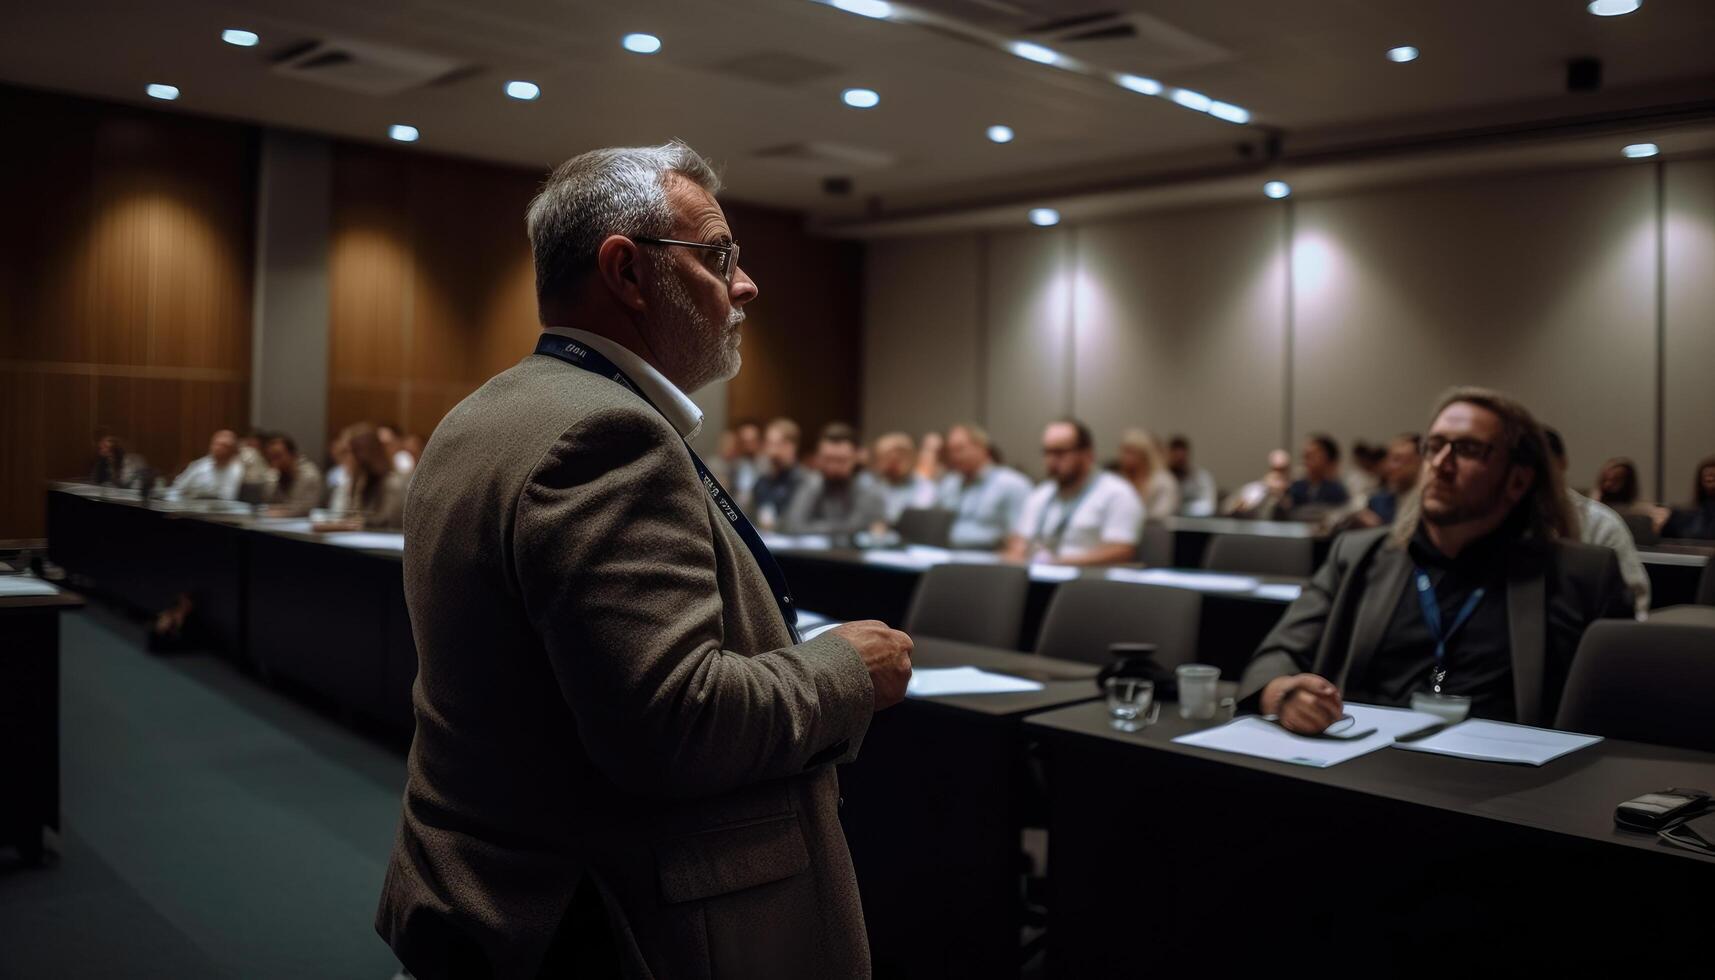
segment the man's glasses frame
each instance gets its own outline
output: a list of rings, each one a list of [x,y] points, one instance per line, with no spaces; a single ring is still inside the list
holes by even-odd
[[[722,243],[709,243],[640,236],[632,236],[633,241],[640,243],[701,249],[717,253],[721,257],[715,271],[722,276],[728,285],[732,284],[737,270],[740,248],[736,242]]]
[[[1480,439],[1451,439],[1441,436],[1429,436],[1422,439],[1419,447],[1423,458],[1432,462],[1439,457],[1443,449],[1450,447],[1455,458],[1477,462],[1486,462],[1497,448],[1495,444]]]

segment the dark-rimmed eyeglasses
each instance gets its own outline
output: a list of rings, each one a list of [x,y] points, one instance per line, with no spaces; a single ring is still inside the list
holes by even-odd
[[[736,242],[724,243],[709,243],[649,237],[633,236],[631,240],[641,243],[701,249],[716,253],[718,257],[713,270],[731,286],[737,269],[740,249]]]
[[[1454,456],[1458,459],[1477,462],[1486,461],[1497,447],[1492,443],[1477,439],[1451,439],[1441,436],[1424,437],[1420,444],[1420,451],[1426,460],[1432,461],[1438,458],[1443,450],[1451,447]]]

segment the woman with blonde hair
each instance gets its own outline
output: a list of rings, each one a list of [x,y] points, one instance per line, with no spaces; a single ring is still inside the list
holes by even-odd
[[[1117,467],[1120,474],[1132,484],[1144,504],[1147,519],[1157,519],[1173,515],[1179,511],[1181,496],[1178,481],[1168,468],[1165,453],[1157,439],[1148,430],[1132,429],[1124,433],[1120,442]]]

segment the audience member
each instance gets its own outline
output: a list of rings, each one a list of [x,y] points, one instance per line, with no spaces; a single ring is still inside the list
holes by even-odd
[[[127,452],[118,436],[109,429],[102,428],[95,431],[95,455],[88,479],[90,483],[127,488],[138,488],[140,484],[150,478],[146,460],[139,454]]]
[[[1350,495],[1339,477],[1340,450],[1337,443],[1328,435],[1317,433],[1307,439],[1301,454],[1305,475],[1291,484],[1287,489],[1285,503],[1289,513],[1299,508],[1315,505],[1331,508],[1339,508],[1349,503]]]
[[[1387,455],[1387,448],[1383,446],[1373,446],[1362,440],[1354,442],[1351,452],[1353,465],[1343,480],[1350,500],[1361,500],[1382,487],[1384,480],[1384,467]]]
[[[224,429],[216,432],[211,438],[208,454],[192,462],[175,480],[170,489],[182,499],[208,499],[237,500],[244,476],[244,467],[239,457],[239,444],[237,435],[231,430]]]
[[[1043,434],[1043,455],[1048,478],[1030,493],[1006,549],[1006,558],[1018,561],[1041,561],[1072,565],[1112,564],[1134,561],[1145,517],[1144,506],[1132,484],[1124,478],[1096,467],[1093,440],[1087,425],[1072,419],[1049,423]]]
[[[1167,452],[1168,468],[1179,482],[1181,503],[1180,513],[1186,516],[1212,516],[1216,511],[1218,499],[1217,486],[1212,476],[1207,470],[1193,466],[1191,459],[1191,446],[1187,437],[1183,435],[1174,435],[1169,442]]]
[[[1143,429],[1130,429],[1121,438],[1118,456],[1118,473],[1128,481],[1142,502],[1147,519],[1159,519],[1177,514],[1180,508],[1180,493],[1178,481],[1168,468],[1165,455],[1154,435]]]
[[[1607,461],[1599,471],[1590,496],[1598,501],[1620,513],[1648,513],[1651,507],[1640,499],[1639,479],[1634,461],[1624,457],[1617,457]]]
[[[1715,539],[1715,456],[1708,456],[1698,464],[1691,501],[1687,507],[1657,510],[1657,519],[1662,537],[1675,538]]]
[[[763,448],[765,469],[757,476],[752,489],[754,508],[751,515],[762,530],[771,530],[778,524],[790,505],[805,472],[798,465],[799,426],[790,419],[776,417],[766,428]]]
[[[324,490],[321,472],[312,461],[301,455],[293,438],[285,433],[272,433],[265,440],[262,451],[270,469],[263,482],[262,502],[267,505],[267,514],[277,517],[304,517],[319,505]]]
[[[1282,448],[1269,452],[1267,459],[1268,470],[1262,478],[1244,485],[1224,502],[1220,512],[1225,515],[1242,518],[1271,519],[1277,515],[1291,482],[1290,474],[1291,462],[1290,454]]]
[[[341,435],[348,457],[345,477],[331,494],[329,507],[340,515],[337,521],[316,527],[319,531],[358,527],[379,530],[400,530],[407,479],[396,468],[380,437],[377,426],[367,423],[359,423],[348,427]]]
[[[416,460],[406,447],[397,426],[384,423],[376,426],[375,431],[383,450],[391,465],[399,474],[408,475],[415,469]]]
[[[939,486],[939,505],[956,513],[948,540],[953,548],[994,550],[1002,547],[1017,523],[1031,489],[1028,479],[1017,471],[996,464],[988,435],[982,428],[961,422],[950,428],[945,441],[948,472]]]
[[[874,466],[869,475],[884,496],[887,525],[895,525],[905,510],[935,507],[937,493],[934,482],[915,471],[916,449],[909,434],[900,432],[884,434],[875,441],[873,452]]]
[[[1637,618],[1646,619],[1650,604],[1650,580],[1639,556],[1633,535],[1623,519],[1611,508],[1566,486],[1565,491],[1577,526],[1576,535],[1583,543],[1607,548],[1615,552],[1623,578],[1632,594]],[[1544,426],[1543,431],[1556,471],[1563,483],[1568,467],[1568,459],[1563,437],[1554,427]]]
[[[267,481],[270,468],[262,450],[270,434],[261,429],[252,428],[240,439],[239,458],[243,467],[242,484],[258,487]]]
[[[353,466],[350,451],[348,435],[349,429],[342,429],[329,443],[327,455],[328,465],[324,472],[324,482],[326,490],[324,501],[331,506],[333,495],[346,480]]]
[[[781,530],[790,534],[820,534],[846,536],[886,522],[886,499],[874,480],[858,477],[858,443],[856,433],[848,424],[834,423],[822,429],[813,463],[814,469],[801,479],[781,521]]]
[[[1421,438],[1416,432],[1399,435],[1389,444],[1380,470],[1383,482],[1380,487],[1367,496],[1364,508],[1351,516],[1348,522],[1349,527],[1367,528],[1394,524],[1400,504],[1416,486],[1422,469]]]
[[[1414,696],[1468,697],[1471,716],[1537,725],[1551,725],[1574,654],[1586,627],[1600,617],[1630,617],[1633,609],[1614,553],[1570,540],[1571,512],[1540,427],[1525,408],[1500,393],[1460,387],[1441,399],[1425,442],[1422,482],[1392,528],[1351,532],[1335,539],[1326,562],[1261,645],[1241,680],[1240,698],[1296,733],[1320,733],[1342,715],[1344,699],[1383,705],[1408,705]]]
[[[937,485],[942,481],[947,472],[947,456],[945,440],[940,432],[931,431],[924,434],[919,448],[916,469],[917,473]]]
[[[753,487],[762,469],[763,449],[762,428],[755,420],[742,419],[723,438],[721,445],[722,472],[720,479],[742,509],[753,510]]]

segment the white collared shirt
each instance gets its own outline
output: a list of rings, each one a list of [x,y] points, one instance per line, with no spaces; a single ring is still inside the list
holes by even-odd
[[[1053,480],[1043,481],[1029,496],[1014,530],[1015,535],[1028,541],[1031,560],[1046,560],[1080,557],[1103,545],[1112,544],[1137,545],[1145,519],[1144,506],[1130,482],[1107,471],[1096,471],[1081,491],[1069,500],[1062,498],[1059,486]]]
[[[582,343],[606,357],[630,378],[683,438],[690,440],[701,427],[704,415],[692,400],[658,370],[632,351],[613,340],[581,329],[565,327],[545,327],[544,332]]]
[[[218,466],[211,456],[204,456],[194,461],[180,474],[171,487],[180,499],[210,499],[237,500],[245,470],[242,461],[236,454],[224,467]]]

